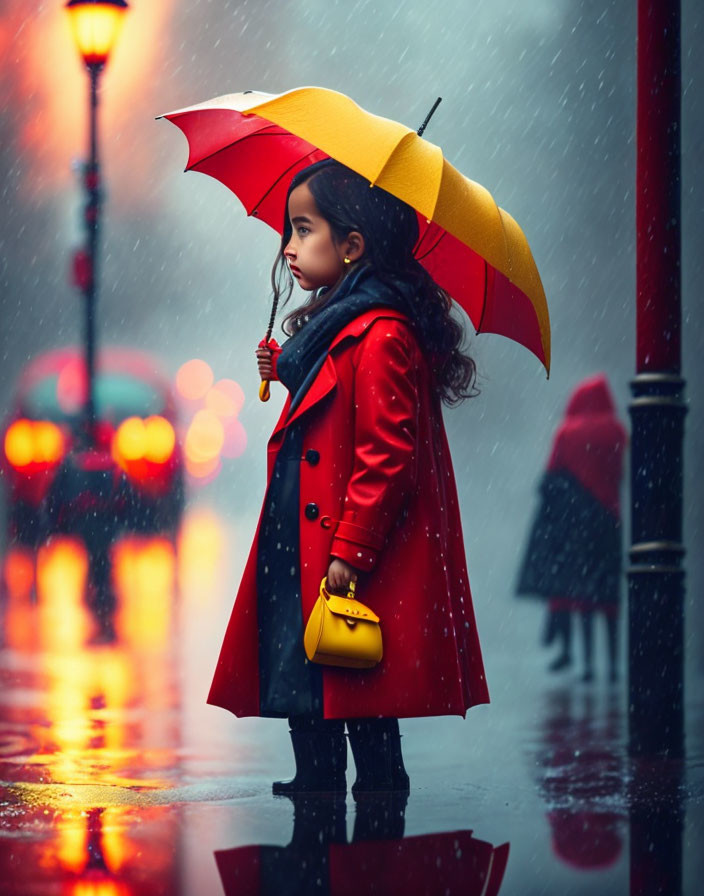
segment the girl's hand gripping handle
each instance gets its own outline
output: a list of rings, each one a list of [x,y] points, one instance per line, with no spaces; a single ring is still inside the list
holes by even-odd
[[[259,399],[264,402],[269,401],[270,393],[269,385],[270,381],[278,379],[276,372],[276,362],[281,349],[275,339],[261,340],[256,351],[257,363],[260,376],[262,380],[259,391]]]

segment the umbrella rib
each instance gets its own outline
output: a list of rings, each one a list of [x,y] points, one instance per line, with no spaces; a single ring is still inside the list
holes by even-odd
[[[420,262],[433,252],[435,250],[446,234],[446,231],[443,230],[440,234],[435,243],[431,245],[428,249],[424,254],[420,256],[416,256],[416,260]]]
[[[312,152],[318,151],[314,146],[312,150],[299,157],[276,178],[263,195],[256,203],[249,214],[252,216],[256,216],[259,207],[276,187],[287,174]]]

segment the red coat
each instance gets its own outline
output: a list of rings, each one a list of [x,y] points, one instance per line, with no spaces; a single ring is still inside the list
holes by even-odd
[[[323,667],[323,702],[325,718],[377,716],[409,717],[465,713],[468,707],[489,700],[469,587],[455,482],[439,402],[432,389],[428,367],[405,316],[393,310],[378,309],[361,314],[335,337],[322,368],[289,421],[287,401],[267,447],[269,479],[288,424],[306,415],[300,475],[300,564],[303,619],[307,621],[333,553],[368,574],[360,577],[357,596],[380,615],[384,644],[384,660],[371,671]],[[259,715],[258,646],[256,575],[258,527],[224,639],[208,701],[241,716]]]

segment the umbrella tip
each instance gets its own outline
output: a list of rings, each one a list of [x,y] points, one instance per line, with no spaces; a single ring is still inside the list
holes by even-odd
[[[429,122],[437,108],[442,100],[442,98],[438,97],[431,108],[425,119],[419,128],[417,132],[417,136],[422,136]]]

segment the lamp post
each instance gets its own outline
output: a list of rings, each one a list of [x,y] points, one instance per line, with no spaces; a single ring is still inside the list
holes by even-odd
[[[124,14],[128,8],[127,0],[70,0],[66,5],[76,45],[89,74],[89,157],[83,168],[86,203],[84,217],[86,233],[86,244],[77,278],[85,299],[85,335],[84,339],[86,382],[86,396],[84,410],[84,427],[89,443],[93,442],[95,415],[94,381],[95,377],[95,309],[97,298],[97,258],[101,193],[98,147],[98,82],[120,30]]]

